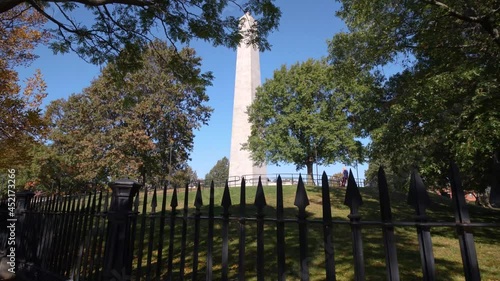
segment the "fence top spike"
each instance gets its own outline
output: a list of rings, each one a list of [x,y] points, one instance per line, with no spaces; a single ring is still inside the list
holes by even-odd
[[[198,184],[195,198],[194,205],[197,208],[199,208],[204,205],[203,204],[201,193],[201,186],[199,181]]]
[[[210,186],[210,193],[209,202],[210,206],[213,206],[214,204],[214,191],[215,185],[213,180],[212,179]]]
[[[228,181],[229,180],[226,180],[223,195],[221,205],[224,209],[228,209],[232,204],[232,203],[229,190]]]
[[[490,181],[491,187],[489,199],[490,203],[494,205],[500,205],[500,150],[496,150],[493,154],[490,160],[490,170],[491,168],[490,177]]]
[[[425,215],[425,210],[430,203],[430,199],[428,195],[422,179],[417,169],[414,169],[411,174],[410,187],[408,195],[408,199],[407,203],[415,208],[418,215]]]
[[[283,206],[284,208],[283,199],[283,189],[282,180],[280,175],[279,174],[277,179],[276,186],[276,208],[278,220],[283,218]]]
[[[179,205],[178,204],[177,189],[178,188],[174,186],[173,188],[173,192],[170,206],[173,208],[175,208]]]
[[[186,183],[184,193],[185,197],[184,195],[184,212],[187,213],[189,197],[188,195],[189,193],[189,183]]]
[[[450,164],[450,177],[452,188],[454,187],[452,186],[457,186],[462,187],[462,183],[460,175],[459,169],[455,162],[452,161]]]
[[[380,165],[378,172],[378,181],[379,197],[381,214],[382,220],[387,221],[393,220],[392,219],[392,214],[390,204],[389,192],[385,172],[382,165],[381,167]]]
[[[455,162],[452,161],[450,164],[450,182],[453,200],[454,204],[455,216],[456,221],[462,223],[466,223],[470,222],[469,212],[467,210],[463,188],[461,179],[459,169]]]
[[[294,203],[295,206],[302,210],[306,210],[304,209],[310,204],[309,201],[307,194],[302,178],[301,174],[299,174],[299,179],[296,192]]]
[[[358,209],[363,203],[362,198],[359,191],[359,188],[358,188],[351,169],[349,169],[349,173],[345,196],[344,205],[346,205],[350,207],[351,211],[352,214],[357,213]]]
[[[157,193],[156,186],[154,189],[152,201],[151,206],[153,210],[157,207]]]
[[[138,211],[140,201],[139,196],[140,198],[139,194],[139,192],[137,196],[135,196],[134,203],[134,211]],[[95,204],[95,202],[92,203]]]
[[[462,189],[462,183],[458,167],[455,162],[452,161],[450,164],[450,183],[453,194],[453,197],[455,197],[456,193],[457,190],[458,192],[458,189]]]
[[[254,205],[259,209],[261,210],[264,206],[267,206],[266,200],[260,176],[259,175],[259,179],[257,187]]]
[[[322,188],[327,188],[327,189],[329,188],[329,184],[328,177],[325,171],[324,171],[322,175]]]
[[[330,195],[330,191],[328,179],[326,172],[323,172],[322,177],[322,200],[323,220],[329,225],[331,225],[331,208]]]

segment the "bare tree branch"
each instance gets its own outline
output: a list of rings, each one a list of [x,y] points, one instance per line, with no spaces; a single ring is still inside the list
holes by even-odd
[[[71,0],[73,1],[67,0],[52,0],[48,1],[46,0],[42,2],[65,3],[70,3],[68,2],[78,3],[90,6],[102,6],[108,4],[121,4],[135,6],[148,6],[154,4],[154,0]],[[0,3],[0,13],[6,12],[20,4],[27,2],[29,2],[25,0],[2,0]],[[28,1],[31,2],[33,1]]]
[[[45,12],[35,1],[31,0],[29,2],[35,9],[49,20],[56,24],[59,28],[64,30],[68,32],[74,33],[76,31],[69,28],[64,24],[54,18]]]
[[[23,0],[2,0],[4,1],[0,1],[0,13],[2,13],[10,10],[22,3],[26,1]]]
[[[469,22],[476,23],[480,23],[481,19],[481,17],[477,16],[468,16],[462,13],[460,13],[444,3],[434,0],[422,0],[422,2],[432,5],[436,6],[443,9],[450,15],[464,21]]]

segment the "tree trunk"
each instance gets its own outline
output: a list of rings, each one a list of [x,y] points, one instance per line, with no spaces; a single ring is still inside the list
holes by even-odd
[[[315,185],[314,181],[313,170],[313,164],[315,164],[311,161],[310,161],[306,164],[307,168],[307,177],[306,184],[309,185]]]

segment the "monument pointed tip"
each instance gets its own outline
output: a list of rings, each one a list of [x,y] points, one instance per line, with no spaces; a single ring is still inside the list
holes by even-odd
[[[245,11],[244,15],[239,19],[244,18],[248,17],[253,18],[249,10],[245,10]]]

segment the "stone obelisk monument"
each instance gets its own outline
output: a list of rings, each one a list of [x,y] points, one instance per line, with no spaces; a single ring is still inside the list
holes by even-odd
[[[231,146],[229,168],[229,178],[235,180],[238,178],[245,177],[249,184],[256,184],[260,174],[265,179],[266,170],[266,166],[255,166],[251,158],[250,151],[242,149],[242,145],[247,142],[251,131],[251,125],[248,120],[247,107],[250,106],[255,96],[256,88],[261,85],[260,71],[259,52],[258,47],[249,44],[248,31],[255,22],[255,21],[248,12],[240,20],[240,30],[244,37],[237,49],[237,51],[233,111],[232,124]]]

